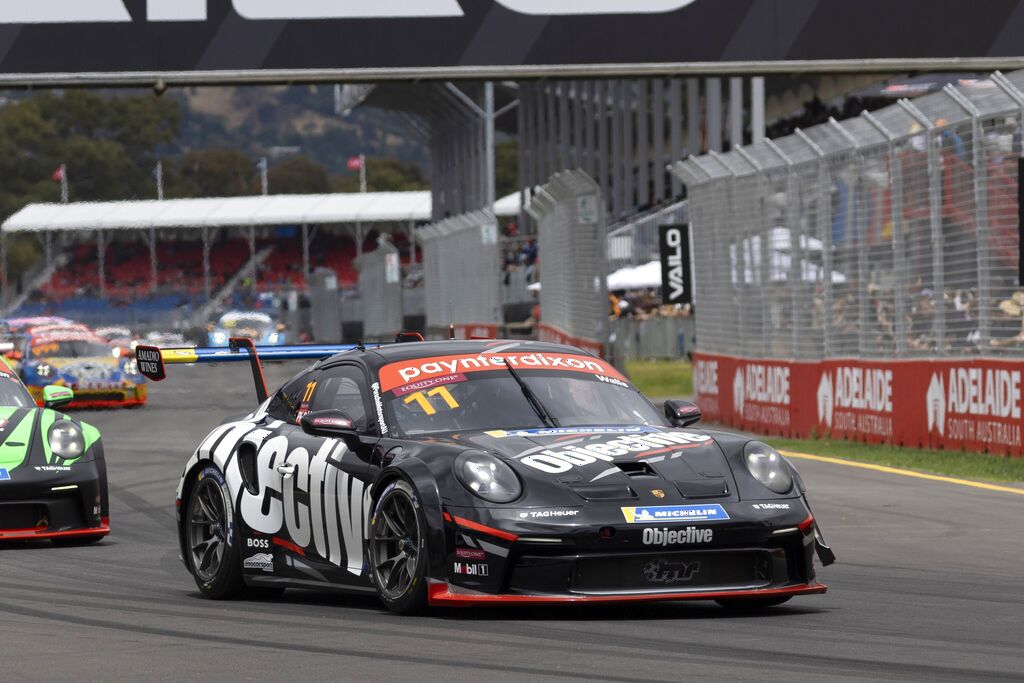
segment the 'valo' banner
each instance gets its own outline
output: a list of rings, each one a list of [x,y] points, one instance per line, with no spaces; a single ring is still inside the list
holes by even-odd
[[[664,225],[659,227],[659,247],[662,277],[662,301],[666,304],[693,304],[692,282],[692,270],[690,256],[690,225]]]
[[[1024,26],[1023,0],[987,0],[982,11],[976,2],[951,0],[938,7],[934,0],[804,0],[422,0],[3,0],[0,4],[0,75],[174,73],[199,71],[330,70],[382,70],[377,76],[387,79],[390,69],[430,69],[477,66],[503,66],[526,73],[527,67],[608,64],[654,64],[792,60],[1017,57]]]
[[[875,361],[846,359],[806,362],[739,358],[731,356],[694,353],[694,393],[706,419],[756,432],[802,438],[825,435],[873,443],[889,443],[905,446],[977,451],[1024,456],[1021,431],[1022,423],[1021,367],[1019,361],[988,359]]]

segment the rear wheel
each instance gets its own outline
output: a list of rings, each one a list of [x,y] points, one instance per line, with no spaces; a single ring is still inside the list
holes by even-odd
[[[369,556],[370,554],[371,574],[379,596],[389,610],[401,614],[411,614],[421,611],[426,605],[427,592],[426,571],[428,560],[426,548],[426,529],[420,505],[411,487],[407,482],[399,480],[389,485],[377,501],[371,521]]]
[[[790,600],[792,596],[785,595],[781,596],[754,598],[725,598],[716,600],[717,603],[724,608],[736,610],[756,610],[776,606],[784,603]]]
[[[241,573],[238,545],[229,537],[232,530],[230,497],[221,472],[210,464],[198,471],[189,495],[185,520],[186,554],[188,566],[203,597],[214,599],[225,599],[237,596],[245,588]]]

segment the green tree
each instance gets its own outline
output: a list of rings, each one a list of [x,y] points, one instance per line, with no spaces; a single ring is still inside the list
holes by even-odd
[[[169,190],[168,195],[179,197],[206,197],[251,195],[258,191],[258,172],[252,160],[241,152],[230,149],[215,148],[211,149],[190,151],[183,156],[176,178],[180,178]]]
[[[269,191],[273,194],[315,194],[330,192],[330,184],[327,171],[322,165],[308,158],[301,156],[295,156],[275,165],[269,170]]]
[[[500,143],[495,146],[495,172],[496,200],[519,190],[518,167],[518,147],[516,141],[511,140]]]

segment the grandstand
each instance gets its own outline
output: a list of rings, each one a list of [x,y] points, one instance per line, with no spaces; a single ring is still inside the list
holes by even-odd
[[[180,320],[216,296],[224,300],[237,288],[242,296],[306,290],[308,274],[321,267],[334,271],[342,288],[355,287],[359,276],[355,263],[359,255],[376,248],[378,235],[385,231],[399,250],[403,267],[415,263],[418,258],[411,231],[416,224],[430,218],[430,192],[344,194],[340,195],[292,195],[143,202],[113,202],[58,205],[37,204],[28,206],[3,223],[2,234],[28,232],[56,234],[49,259],[63,265],[7,307],[9,314],[30,315],[61,311],[72,317],[95,323],[126,322],[133,324]],[[519,194],[503,198],[496,204],[500,215],[513,216],[519,212]]]

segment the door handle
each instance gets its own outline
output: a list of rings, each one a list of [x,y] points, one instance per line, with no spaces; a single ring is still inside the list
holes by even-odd
[[[282,479],[287,479],[291,478],[294,474],[296,467],[294,464],[282,464],[277,466],[277,472],[282,475]]]

